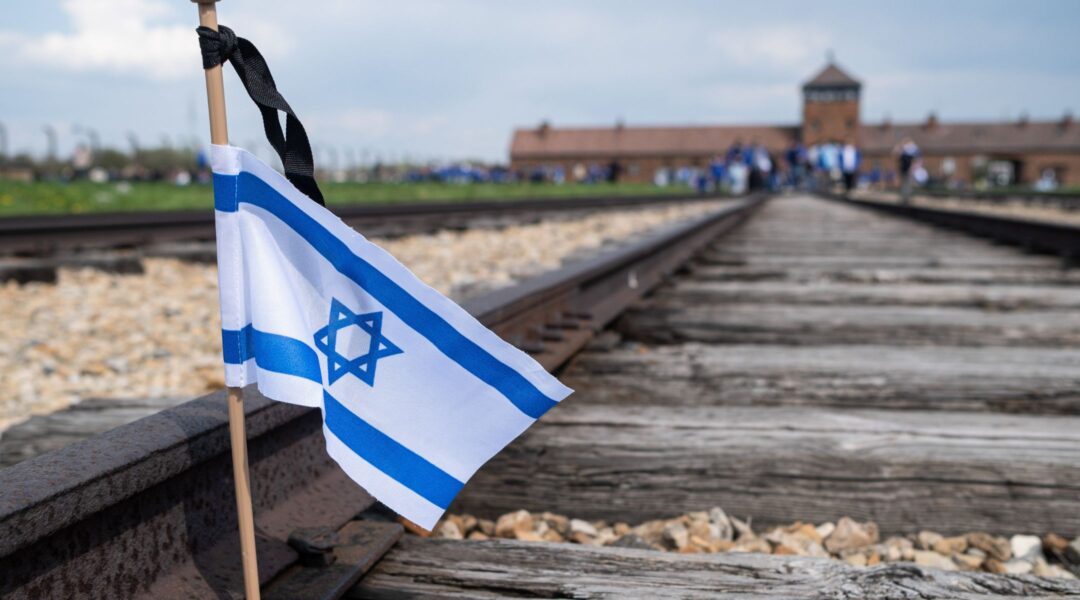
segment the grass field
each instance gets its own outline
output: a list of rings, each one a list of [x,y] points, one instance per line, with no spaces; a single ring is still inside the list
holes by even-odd
[[[209,185],[176,186],[168,183],[98,184],[87,182],[61,183],[28,183],[0,181],[0,216],[160,210],[203,209],[210,210],[213,206],[212,191]],[[329,204],[425,202],[446,202],[476,200],[511,200],[525,198],[548,198],[596,196],[668,194],[685,194],[693,192],[687,187],[659,188],[649,184],[567,184],[561,185],[518,183],[512,184],[475,184],[461,185],[430,183],[404,183],[400,184],[378,183],[322,183],[321,188]]]

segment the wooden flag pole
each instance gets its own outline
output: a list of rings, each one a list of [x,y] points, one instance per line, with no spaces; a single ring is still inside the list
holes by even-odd
[[[227,391],[230,436],[240,538],[245,595],[248,600],[259,600],[260,596],[252,502],[250,491],[243,397],[243,388],[229,387]],[[228,137],[222,65],[205,70],[205,75],[212,145],[228,145]],[[191,0],[197,3],[200,25],[217,30],[216,0]]]
[[[218,145],[228,145],[228,136],[222,70],[222,64],[205,70],[205,74],[211,133],[211,143]],[[200,25],[217,31],[218,27],[216,8],[216,0],[191,0],[198,4],[198,9]]]
[[[245,424],[244,417],[243,388],[231,387],[227,389],[230,435],[238,517],[245,595],[248,600],[260,600],[260,589],[256,551],[252,501],[250,492]]]

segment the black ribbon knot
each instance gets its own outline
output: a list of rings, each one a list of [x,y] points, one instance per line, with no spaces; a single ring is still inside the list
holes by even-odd
[[[233,67],[249,95],[261,112],[265,133],[269,142],[281,159],[286,177],[299,190],[320,204],[326,204],[314,177],[313,155],[305,129],[290,106],[278,90],[264,58],[250,41],[239,37],[229,27],[219,26],[217,31],[200,25],[197,30],[204,68],[208,69],[229,62]],[[286,127],[283,133],[278,115],[279,111],[286,113]]]

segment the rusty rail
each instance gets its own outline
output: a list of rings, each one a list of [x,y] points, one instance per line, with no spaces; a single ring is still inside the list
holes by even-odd
[[[1064,192],[1042,192],[1034,190],[1004,190],[1000,191],[990,190],[981,191],[971,190],[922,189],[916,194],[939,198],[960,199],[974,203],[1003,204],[1018,204],[1028,206],[1038,206],[1054,208],[1069,211],[1080,210],[1080,194]]]
[[[917,220],[1022,247],[1031,251],[1058,255],[1074,260],[1080,257],[1080,227],[1074,225],[1053,223],[954,210],[937,209],[927,207],[861,200],[837,194],[819,193],[820,197],[840,201],[885,213]]]
[[[0,596],[7,599],[80,598],[233,598],[242,595],[224,393],[217,392],[0,471]],[[359,513],[377,508],[372,498],[348,479],[325,453],[319,411],[267,400],[250,388],[246,397],[251,479],[258,540],[259,570],[269,598],[337,598],[401,536],[400,524],[369,519],[355,520]],[[700,218],[657,232],[626,246],[466,303],[466,308],[480,320],[531,353],[549,369],[557,368],[621,311],[650,290],[714,238],[746,220],[767,198],[753,196]]]

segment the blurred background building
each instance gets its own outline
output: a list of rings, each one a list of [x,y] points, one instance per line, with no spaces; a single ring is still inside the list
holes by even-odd
[[[1047,177],[1062,185],[1080,185],[1080,130],[1070,112],[1055,120],[1034,121],[1023,115],[1013,121],[943,122],[932,112],[922,122],[862,121],[860,113],[861,82],[831,62],[802,86],[802,123],[791,125],[628,126],[620,121],[609,127],[560,128],[545,121],[537,127],[516,129],[511,140],[510,167],[514,172],[559,171],[571,175],[600,167],[628,181],[655,181],[658,173],[677,172],[682,169],[704,170],[720,156],[731,153],[733,148],[765,147],[778,166],[784,163],[780,159],[794,147],[814,148],[822,145],[854,143],[862,152],[861,173],[876,173],[885,182],[895,175],[899,146],[910,139],[919,147],[926,171],[934,181],[963,186],[986,180],[997,185],[1025,185]]]

